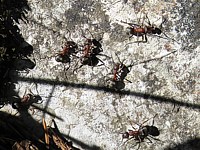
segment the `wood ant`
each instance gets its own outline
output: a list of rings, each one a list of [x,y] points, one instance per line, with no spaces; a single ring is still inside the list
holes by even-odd
[[[33,103],[42,103],[42,99],[41,96],[37,95],[34,95],[30,90],[30,93],[26,94],[26,90],[22,98],[18,97],[16,97],[18,101],[12,103],[12,107],[15,109],[25,109],[29,108],[29,106]]]
[[[94,39],[89,39],[85,37],[86,39],[85,43],[84,43],[82,51],[83,51],[83,56],[81,58],[81,64],[84,65],[95,66],[97,65],[99,61],[101,61],[100,59],[95,56],[100,55],[101,52],[103,51],[102,46],[100,42],[101,38],[100,40],[97,40],[93,38]]]
[[[71,56],[75,56],[78,57],[75,55],[78,51],[77,52],[78,46],[74,41],[70,40],[69,41],[66,41],[65,45],[64,43],[64,47],[62,47],[62,51],[61,51],[55,56],[55,60],[58,62],[67,63],[69,63],[69,65],[67,69],[64,70],[68,70],[70,67],[71,60]],[[70,35],[69,35],[71,38],[71,34],[69,30],[68,31]]]
[[[153,142],[150,139],[150,137],[155,140],[158,140],[159,142],[159,139],[156,139],[155,136],[159,136],[160,134],[160,132],[157,127],[153,125],[154,123],[154,118],[158,115],[156,114],[155,116],[145,121],[141,124],[140,125],[136,123],[139,127],[137,130],[131,123],[131,125],[134,130],[130,130],[130,128],[127,132],[121,133],[122,135],[122,141],[123,139],[127,139],[124,143],[124,144],[130,140],[133,139],[136,141],[136,144],[139,143],[138,148],[139,150],[140,146],[140,143],[145,141],[144,140],[144,139],[148,139],[151,144]],[[153,118],[153,122],[151,126],[147,125],[144,126],[142,125],[151,119]]]
[[[114,63],[113,74],[113,76],[112,80],[114,83],[113,87],[117,89],[123,89],[125,86],[124,80],[126,80],[131,83],[131,81],[127,80],[126,77],[130,71],[129,68],[133,66],[131,65],[127,66],[122,62],[120,60],[117,54],[116,55],[118,59],[119,63]],[[114,62],[114,60],[112,61]]]
[[[86,40],[83,45],[81,50],[83,53],[83,54],[80,58],[81,66],[78,68],[80,68],[85,65],[92,66],[94,67],[95,66],[99,63],[99,61],[104,65],[105,65],[103,61],[96,56],[99,55],[109,57],[103,54],[100,53],[103,52],[102,46],[100,42],[102,39],[100,38],[99,40],[95,39],[89,30],[88,30],[89,32],[92,36],[92,38],[87,38],[86,36],[82,35]]]
[[[57,62],[68,63],[72,62],[71,61],[70,56],[76,53],[76,49],[78,49],[78,47],[76,43],[72,41],[67,41],[64,46],[65,47],[61,47],[63,48],[62,51],[61,51],[57,54],[55,58]]]
[[[133,36],[142,37],[142,41],[139,41],[137,40],[138,43],[142,42],[145,43],[148,41],[147,38],[147,34],[151,35],[155,35],[159,37],[162,37],[158,35],[161,35],[161,33],[165,35],[168,38],[172,39],[174,42],[175,40],[169,37],[164,33],[162,32],[161,27],[162,29],[162,24],[167,21],[166,20],[165,18],[160,25],[160,27],[159,28],[154,26],[151,24],[149,19],[147,15],[146,14],[146,18],[148,19],[148,25],[146,25],[146,26],[142,24],[142,25],[135,24],[133,23],[129,23],[122,21],[121,22],[130,25],[128,26],[132,26],[127,29],[129,29],[129,33],[132,35],[128,38],[131,38]]]

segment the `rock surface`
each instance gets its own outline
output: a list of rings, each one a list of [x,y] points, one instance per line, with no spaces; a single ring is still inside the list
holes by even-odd
[[[170,1],[150,0],[145,2],[130,0],[126,1],[102,0],[95,1],[89,0],[76,1],[58,0],[29,0],[29,4],[31,8],[27,17],[28,23],[21,22],[19,27],[25,40],[33,46],[34,54],[32,57],[36,62],[36,66],[26,72],[21,72],[16,90],[22,97],[25,89],[29,89],[35,94],[42,96],[43,103],[36,105],[55,115],[53,116],[38,110],[34,112],[30,112],[36,120],[41,122],[43,117],[45,117],[47,124],[51,124],[51,119],[55,119],[61,132],[68,136],[71,141],[81,149],[104,149],[106,150],[137,149],[138,145],[134,146],[137,142],[132,139],[123,145],[121,134],[129,129],[133,130],[130,124],[130,122],[135,126],[134,122],[141,123],[150,118],[144,125],[152,125],[152,117],[157,114],[154,120],[154,125],[160,130],[159,141],[150,138],[152,143],[148,144],[149,140],[140,144],[140,148],[148,150],[152,149],[156,150],[167,149],[187,149],[189,148],[198,149],[200,145],[197,139],[193,145],[188,141],[200,137],[200,121],[199,117],[200,103],[199,99],[200,89],[200,73],[199,63],[200,57],[199,36],[200,18],[199,13],[200,3],[197,1]],[[70,64],[70,68],[67,70],[69,63],[64,63],[56,62],[55,57],[67,40],[72,40],[80,46],[85,42],[84,36],[89,38],[93,37],[97,39],[102,38],[101,42],[103,50],[102,53],[110,57],[96,56],[106,64],[98,67],[84,66],[75,71],[73,70],[81,65],[79,59],[81,53],[77,53],[78,57],[73,57]],[[126,32],[128,25],[120,21],[148,25],[148,21],[146,13],[152,25],[159,27],[163,19],[167,19],[162,25],[163,34],[159,36],[147,35],[148,43],[137,43],[137,37],[129,38]],[[127,76],[125,82],[125,88],[119,91],[110,88],[107,79],[112,77],[113,59],[115,63],[119,62],[118,58],[127,65],[134,64]]]

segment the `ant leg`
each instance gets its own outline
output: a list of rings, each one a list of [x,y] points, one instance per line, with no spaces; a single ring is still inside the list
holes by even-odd
[[[143,16],[143,19],[140,27],[144,27],[144,24],[145,16]],[[146,13],[146,15],[147,15],[147,14]]]
[[[160,139],[158,139],[152,136],[152,135],[147,135],[153,139],[157,141],[161,141],[162,142]],[[151,143],[153,143],[151,142]],[[151,140],[150,140],[151,141]]]
[[[73,56],[77,58],[81,58],[73,54],[70,54]]]
[[[97,40],[98,42],[102,41],[102,37]]]
[[[28,94],[34,95],[32,91],[31,92],[31,88],[32,88],[34,83],[33,83],[28,87],[30,88],[26,89],[26,94],[28,90]]]
[[[172,40],[173,41],[178,42],[176,43],[180,44],[178,41],[168,36],[164,33],[161,33],[164,35],[168,38]],[[160,37],[159,35],[158,37]],[[163,38],[162,36],[161,38]]]
[[[96,55],[104,56],[109,58],[113,58],[104,54],[98,54]]]
[[[79,61],[80,60],[77,60],[74,66],[75,70],[74,68],[73,73],[77,70],[83,66],[82,64],[79,68],[77,68]],[[81,58],[80,56],[79,58]]]
[[[108,69],[110,68],[108,67],[107,67],[103,61],[101,59],[97,58],[102,64],[103,65]],[[101,66],[100,64],[99,66]]]
[[[79,67],[74,69],[73,72],[73,73],[85,65],[81,64],[81,66],[79,66]]]
[[[70,62],[67,68],[66,69],[64,65],[64,71],[67,71],[70,67]]]
[[[133,83],[131,81],[125,78],[125,80],[129,82],[129,83]]]
[[[134,36],[132,35],[130,35],[129,38],[129,40]]]
[[[138,45],[139,47],[139,36],[137,34],[137,39]],[[143,39],[143,36],[142,37]]]
[[[133,138],[134,138],[134,136],[126,140],[123,144],[123,145]],[[122,140],[123,140],[123,139],[122,138]]]
[[[146,17],[148,21],[149,26],[152,26],[149,19],[147,14],[146,13]]]
[[[145,43],[147,43],[147,35],[145,33],[144,37],[145,35]]]
[[[150,141],[150,138],[146,137],[146,140],[147,138],[149,142],[146,143],[153,143],[151,139]]]
[[[27,87],[24,92],[23,97],[25,96],[27,92]]]
[[[86,39],[88,38],[84,35],[84,33],[82,29],[81,30],[82,35],[81,36]]]
[[[140,146],[140,143],[142,142],[137,142],[139,143],[138,146],[137,150],[139,150]],[[136,142],[136,144],[137,144],[137,143]]]

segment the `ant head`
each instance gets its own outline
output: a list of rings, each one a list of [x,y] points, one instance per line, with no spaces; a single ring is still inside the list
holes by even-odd
[[[125,133],[121,133],[122,135],[123,140],[125,138],[129,138],[129,133],[127,132],[123,132]]]
[[[158,34],[159,36],[162,32],[161,29],[157,28],[155,28],[152,32],[154,34]]]
[[[126,29],[126,33],[127,35],[131,35],[133,31],[133,28],[129,27],[127,28]]]
[[[65,45],[70,47],[71,48],[78,48],[77,44],[73,41],[67,41],[65,44]]]

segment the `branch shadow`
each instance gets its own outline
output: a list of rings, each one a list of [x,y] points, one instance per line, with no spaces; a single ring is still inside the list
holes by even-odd
[[[143,98],[145,99],[149,99],[155,101],[168,104],[172,104],[188,108],[195,109],[200,109],[200,105],[199,104],[195,104],[181,101],[182,100],[175,100],[177,99],[162,96],[154,95],[146,93],[137,92],[124,90],[122,91],[118,91],[114,89],[106,87],[107,86],[98,86],[90,85],[83,83],[72,83],[64,81],[60,81],[47,79],[31,78],[29,78],[19,77],[18,80],[24,82],[33,82],[42,84],[57,85],[63,85],[67,87],[80,88],[86,88],[86,89],[102,91],[114,94],[126,95],[130,95]]]
[[[79,140],[77,140],[74,138],[64,134],[62,134],[64,137],[72,141],[76,144],[80,146],[82,149],[93,150],[101,150],[101,148],[95,145],[90,146],[84,143]]]
[[[197,138],[189,139],[183,143],[177,144],[175,146],[171,147],[170,146],[166,148],[163,149],[166,150],[199,150],[200,148],[200,138],[199,137],[195,137]]]

